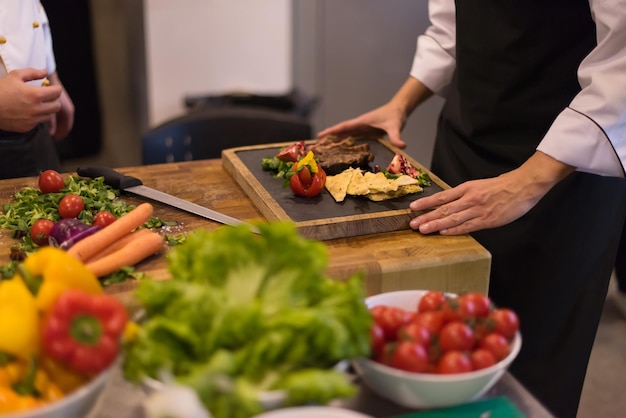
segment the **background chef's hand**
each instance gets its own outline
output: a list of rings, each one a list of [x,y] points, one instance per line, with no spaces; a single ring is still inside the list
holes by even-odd
[[[61,107],[59,111],[51,116],[49,123],[49,132],[55,140],[60,140],[66,137],[73,128],[75,107],[69,95],[60,81],[56,73],[54,73],[49,78],[52,86],[61,86],[62,90],[59,100]]]
[[[403,109],[396,106],[391,102],[355,118],[344,121],[328,128],[318,133],[316,137],[320,138],[330,135],[340,136],[355,135],[381,135],[386,134],[392,144],[400,148],[406,147],[406,143],[402,139],[400,133],[406,121],[406,115]]]
[[[443,235],[458,235],[505,225],[524,215],[558,182],[574,171],[574,167],[562,163],[540,152],[536,152],[532,157],[519,168],[494,178],[469,181],[451,189],[445,190],[434,195],[410,202],[410,210],[417,211],[431,210],[411,220],[410,226],[424,234],[439,232]]]
[[[39,123],[47,122],[51,116],[61,109],[60,97],[62,93],[62,86],[32,86],[25,83],[30,81],[44,79],[47,75],[47,71],[29,68],[10,71],[5,77],[0,78],[0,129],[8,131],[24,133],[32,129]]]

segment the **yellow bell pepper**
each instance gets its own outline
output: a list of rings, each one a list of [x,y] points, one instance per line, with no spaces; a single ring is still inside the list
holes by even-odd
[[[41,284],[36,294],[36,304],[40,311],[47,312],[62,292],[69,289],[82,290],[91,294],[103,294],[102,286],[95,275],[82,263],[69,255],[63,250],[53,247],[43,247],[27,257],[23,264],[25,270],[22,274],[41,278]]]
[[[20,358],[27,359],[39,352],[40,327],[39,320],[39,314],[34,298],[20,277],[14,275],[14,279],[0,281],[0,351]]]

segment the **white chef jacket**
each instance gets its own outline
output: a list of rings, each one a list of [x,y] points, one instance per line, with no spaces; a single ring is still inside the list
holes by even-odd
[[[4,77],[10,71],[24,68],[47,69],[50,75],[56,70],[56,64],[54,56],[51,36],[48,19],[44,8],[38,0],[0,0],[0,77]],[[32,85],[41,85],[41,81],[31,81]]]
[[[596,25],[597,47],[592,50],[582,62],[578,70],[578,78],[582,89],[558,116],[538,146],[538,150],[562,162],[575,167],[580,171],[606,176],[624,177],[626,159],[626,0],[589,0],[592,17]],[[429,0],[429,14],[431,25],[417,40],[417,47],[410,75],[419,80],[431,90],[444,97],[453,75],[456,63],[455,56],[455,0]]]

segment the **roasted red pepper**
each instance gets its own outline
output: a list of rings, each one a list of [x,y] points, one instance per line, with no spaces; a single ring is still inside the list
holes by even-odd
[[[95,374],[107,368],[115,359],[119,351],[119,343],[128,320],[128,314],[123,304],[111,295],[94,295],[78,290],[67,290],[60,295],[47,315],[44,320],[42,337],[43,349],[46,354],[75,372],[86,374]]]
[[[289,180],[291,190],[298,196],[310,197],[314,197],[320,194],[325,185],[326,179],[326,174],[322,168],[315,161],[313,153],[310,150],[305,157],[294,163],[292,170],[293,172]]]

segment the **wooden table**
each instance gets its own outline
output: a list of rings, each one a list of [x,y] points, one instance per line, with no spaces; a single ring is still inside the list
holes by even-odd
[[[425,236],[408,229],[404,231],[360,236],[326,241],[329,257],[328,275],[341,280],[363,269],[366,273],[366,290],[369,295],[392,290],[407,289],[436,289],[452,292],[476,291],[487,292],[491,255],[470,236],[446,237],[437,235]],[[220,159],[190,162],[120,168],[120,172],[140,178],[145,185],[166,192],[246,221],[255,222],[265,220],[252,202],[223,168]],[[141,391],[131,386],[116,372],[91,416],[98,417],[110,417],[142,416],[140,406],[143,397]],[[543,407],[508,373],[486,396],[508,396],[527,416],[549,416]],[[164,220],[179,222],[167,233],[172,234],[186,233],[198,229],[214,230],[222,225],[155,202],[155,215]],[[375,416],[386,416],[407,411],[374,395],[363,388],[360,397],[345,407],[371,413]],[[155,280],[169,279],[164,254],[158,254],[139,264],[137,270],[145,272]],[[0,180],[0,204],[12,201],[14,192],[26,186],[36,187],[37,178]],[[114,294],[130,305],[133,305],[132,291],[137,283],[130,281],[108,287],[108,293]],[[9,246],[16,241],[0,230],[0,264],[9,263]],[[142,203],[145,199],[124,194],[123,199],[134,204]]]
[[[392,290],[409,289],[435,289],[452,292],[477,291],[486,292],[488,288],[491,254],[469,236],[444,237],[439,235],[425,236],[408,229],[403,231],[367,235],[326,241],[329,257],[328,273],[330,277],[343,280],[361,269],[366,271],[366,293],[370,295]],[[120,168],[120,172],[140,178],[145,185],[224,213],[233,217],[251,222],[264,221],[263,216],[222,166],[221,159]],[[186,233],[198,229],[212,230],[219,228],[220,224],[153,201],[156,216],[164,220],[179,222],[167,233],[172,234]],[[154,256],[137,265],[137,270],[146,272],[152,278],[160,280],[169,278],[165,258],[163,254]],[[38,187],[35,177],[0,181],[0,204],[11,201],[15,192],[25,186]],[[15,241],[7,235],[7,231],[0,231],[0,264],[9,263],[9,247]],[[136,284],[131,281],[108,287],[108,291],[127,301]],[[122,198],[133,204],[141,203],[145,198],[124,193]]]

